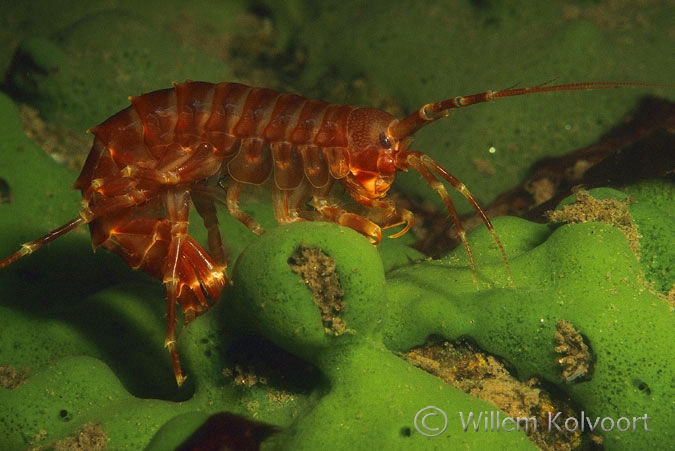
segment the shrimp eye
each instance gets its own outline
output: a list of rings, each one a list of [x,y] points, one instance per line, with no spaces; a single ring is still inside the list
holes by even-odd
[[[380,132],[379,136],[380,144],[381,144],[383,148],[390,149],[392,146],[390,141],[384,132]]]

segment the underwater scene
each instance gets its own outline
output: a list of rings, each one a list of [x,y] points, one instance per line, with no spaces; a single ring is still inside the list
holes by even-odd
[[[481,0],[383,1],[293,0],[99,1],[0,2],[0,260],[0,450],[435,450],[669,450],[675,438],[675,192],[675,9],[669,1],[574,0],[545,2]]]

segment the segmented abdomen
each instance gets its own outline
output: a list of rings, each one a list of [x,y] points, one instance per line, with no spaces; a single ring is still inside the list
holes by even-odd
[[[311,185],[318,188],[326,186],[331,180],[345,177],[350,169],[346,126],[349,115],[356,107],[332,104],[262,88],[254,88],[235,83],[187,82],[165,89],[130,98],[132,105],[90,130],[97,138],[89,158],[75,187],[85,190],[94,178],[102,178],[128,166],[137,166],[169,172],[179,159],[174,156],[183,149],[208,144],[227,166],[226,173],[220,168],[221,175],[228,175],[240,182],[256,184],[264,182],[274,168],[274,180],[277,187],[285,190],[297,188],[305,176]]]

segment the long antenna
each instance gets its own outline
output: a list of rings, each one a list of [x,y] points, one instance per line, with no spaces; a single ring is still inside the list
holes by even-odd
[[[389,127],[388,133],[393,139],[401,140],[413,135],[416,131],[429,124],[448,115],[451,110],[457,109],[479,103],[488,102],[499,98],[524,95],[545,92],[586,90],[586,91],[612,89],[620,87],[645,87],[672,88],[672,85],[653,84],[634,82],[589,82],[585,83],[574,83],[555,85],[541,85],[533,87],[513,88],[497,91],[488,91],[467,96],[460,96],[424,105],[420,109]]]

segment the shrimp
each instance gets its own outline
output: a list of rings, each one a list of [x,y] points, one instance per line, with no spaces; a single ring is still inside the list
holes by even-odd
[[[358,231],[376,245],[382,240],[382,230],[402,226],[392,237],[404,235],[413,225],[413,214],[386,197],[398,171],[416,170],[441,197],[467,254],[476,280],[476,267],[464,228],[445,186],[445,182],[467,199],[485,224],[508,270],[507,256],[492,224],[466,185],[422,151],[409,150],[412,135],[425,126],[447,116],[454,109],[507,97],[554,91],[607,89],[622,86],[656,86],[638,83],[608,82],[562,84],[491,91],[429,103],[401,120],[382,110],[334,104],[236,83],[189,82],[130,98],[131,105],[89,130],[95,137],[90,153],[74,187],[82,192],[82,206],[79,216],[39,238],[24,244],[17,252],[0,261],[0,270],[82,225],[88,223],[94,248],[102,247],[120,255],[132,267],[162,281],[166,288],[166,328],[164,345],[169,351],[174,374],[179,387],[186,379],[180,365],[176,336],[177,305],[181,306],[186,325],[217,301],[225,284],[227,263],[215,208],[223,203],[230,214],[258,236],[265,232],[261,224],[239,208],[240,193],[246,184],[260,185],[272,177],[271,189],[273,214],[280,225],[314,219],[332,222]],[[189,233],[189,215],[192,204],[203,219],[208,239],[208,252]],[[329,194],[339,184],[367,213],[360,214],[330,201]]]

